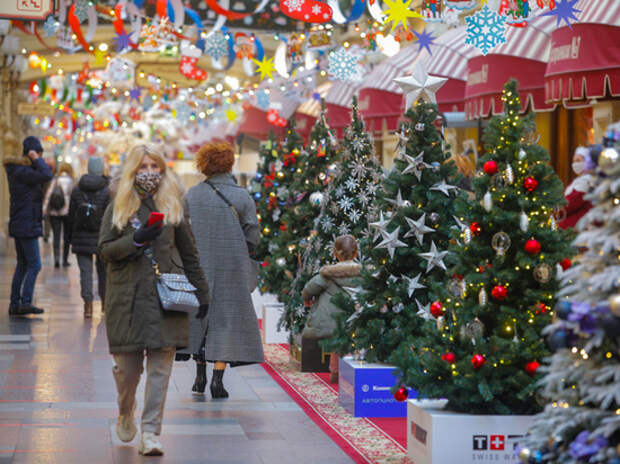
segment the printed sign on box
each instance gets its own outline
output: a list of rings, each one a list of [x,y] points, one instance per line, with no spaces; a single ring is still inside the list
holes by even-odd
[[[355,361],[350,357],[345,357],[339,359],[339,403],[350,413],[356,417],[406,417],[407,413],[406,402],[397,402],[390,391],[397,381],[393,373],[395,367],[383,364],[378,364]],[[408,398],[417,398],[417,393],[410,389]]]
[[[0,3],[0,18],[25,19],[27,20],[44,21],[46,17],[53,13],[54,0],[2,0]]]
[[[525,435],[534,416],[512,415],[477,415],[461,414],[442,410],[421,408],[415,401],[407,401],[407,442],[408,456],[417,464],[433,464],[456,463],[463,464],[484,462],[511,463],[520,462],[513,451],[521,438]],[[449,442],[451,446],[444,446]]]

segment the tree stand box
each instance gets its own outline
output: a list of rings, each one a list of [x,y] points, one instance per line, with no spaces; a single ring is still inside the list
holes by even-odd
[[[395,367],[383,364],[377,364],[354,360],[350,357],[341,357],[339,361],[339,403],[350,413],[355,417],[407,417],[407,409],[406,402],[397,402],[390,391],[397,381],[393,373]],[[417,393],[409,388],[409,398],[417,398]]]
[[[462,464],[486,462],[503,463],[516,463],[520,461],[513,451],[520,440],[526,433],[532,422],[534,416],[525,415],[471,415],[420,407],[415,400],[408,400],[407,405],[407,446],[409,458],[416,464],[437,464],[454,463]]]
[[[315,339],[303,338],[300,333],[294,337],[290,347],[290,353],[293,358],[298,360],[301,364],[301,372],[329,372],[329,366],[331,353],[323,350],[319,343],[319,340]]]

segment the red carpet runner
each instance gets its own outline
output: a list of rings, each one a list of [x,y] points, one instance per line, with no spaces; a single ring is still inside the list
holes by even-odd
[[[329,385],[320,374],[300,373],[298,364],[289,355],[288,350],[280,345],[264,345],[265,363],[261,365],[321,429],[357,463],[378,464],[410,464],[403,441],[406,424],[405,419],[377,419],[355,418],[339,405],[337,389]],[[384,430],[391,429],[393,437]]]

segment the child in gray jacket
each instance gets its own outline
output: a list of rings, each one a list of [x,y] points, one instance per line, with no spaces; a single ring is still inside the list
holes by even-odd
[[[334,255],[338,264],[324,266],[320,269],[319,274],[313,277],[305,286],[302,292],[302,298],[307,306],[312,306],[308,319],[302,334],[304,338],[320,339],[329,338],[333,333],[336,327],[334,316],[342,311],[338,306],[331,302],[332,297],[339,292],[346,291],[345,287],[357,287],[361,269],[361,265],[353,261],[357,256],[358,250],[356,239],[350,235],[344,235],[337,238],[334,245]],[[338,357],[332,353],[330,361],[331,382],[337,381],[338,373]]]

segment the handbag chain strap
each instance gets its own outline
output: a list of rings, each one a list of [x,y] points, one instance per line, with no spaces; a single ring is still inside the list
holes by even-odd
[[[144,254],[145,256],[150,259],[153,268],[157,277],[161,277],[161,272],[159,268],[159,266],[156,260],[155,260],[153,251],[150,246],[146,248],[145,247]]]

